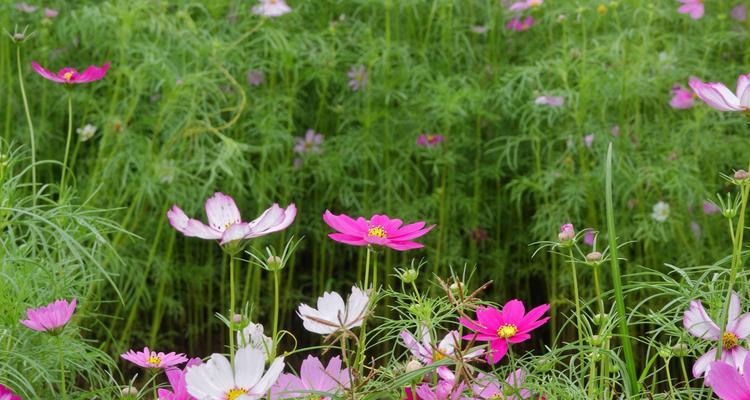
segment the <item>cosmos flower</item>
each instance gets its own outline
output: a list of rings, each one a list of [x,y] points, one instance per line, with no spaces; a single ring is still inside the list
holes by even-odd
[[[509,11],[517,12],[522,11],[539,6],[539,5],[543,4],[544,0],[524,0],[522,1],[518,1],[514,3],[509,7]]]
[[[284,209],[275,204],[266,210],[257,218],[250,222],[243,222],[235,202],[232,197],[217,192],[205,201],[205,209],[209,224],[206,225],[195,219],[191,219],[175,204],[167,213],[170,224],[178,231],[189,237],[196,237],[208,240],[220,240],[221,245],[237,240],[255,238],[286,229],[294,220],[297,212],[294,202]]]
[[[419,400],[458,400],[463,398],[462,394],[466,387],[465,383],[461,383],[457,386],[452,382],[444,380],[440,380],[434,387],[430,387],[428,384],[424,384],[416,388],[416,395]]]
[[[0,400],[21,400],[21,398],[14,393],[8,388],[1,384],[0,385]]]
[[[262,85],[265,81],[265,75],[263,71],[259,70],[250,70],[249,72],[248,70],[246,77],[247,81],[250,86],[258,86]]]
[[[678,8],[678,12],[684,14],[689,14],[692,19],[697,20],[701,18],[704,14],[704,0],[678,0],[682,5]]]
[[[583,240],[584,244],[589,245],[587,246],[593,247],[595,243],[595,239],[596,233],[593,229],[588,229],[584,234]]]
[[[368,74],[366,68],[362,64],[357,66],[352,66],[348,72],[347,75],[349,79],[348,86],[354,91],[359,91],[360,89],[364,89],[368,82]]]
[[[303,153],[319,153],[323,150],[320,147],[324,139],[324,135],[316,132],[312,129],[308,129],[306,132],[304,137],[295,137],[295,145],[293,149],[294,152],[302,154]]]
[[[654,221],[661,223],[665,222],[668,218],[670,214],[670,208],[669,204],[663,201],[660,201],[653,205],[651,217]]]
[[[685,88],[678,84],[672,87],[672,93],[673,95],[669,103],[672,108],[677,109],[688,109],[694,107],[694,100],[695,96],[692,90]]]
[[[86,124],[86,125],[82,127],[77,129],[76,131],[79,137],[79,140],[83,142],[88,140],[92,138],[96,132],[97,131],[97,127],[90,124]]]
[[[472,386],[473,393],[481,399],[492,400],[498,399],[509,400],[514,400],[527,399],[531,397],[529,390],[522,388],[525,378],[524,370],[518,369],[507,377],[506,381],[502,383],[494,376],[481,373],[476,377],[475,382]]]
[[[545,95],[535,98],[535,105],[546,105],[552,107],[560,107],[564,106],[565,100],[564,96],[554,96]]]
[[[571,241],[575,239],[576,234],[574,226],[570,223],[566,223],[561,225],[559,234],[558,235],[558,240],[561,242],[566,242]]]
[[[59,15],[59,11],[58,10],[46,7],[44,9],[44,16],[47,18],[54,18],[58,16]]]
[[[519,17],[515,17],[510,21],[506,25],[506,29],[518,32],[529,30],[533,26],[534,22],[533,17],[529,15],[523,20]]]
[[[121,354],[121,357],[126,360],[141,367],[149,369],[166,369],[184,363],[188,360],[183,353],[178,354],[174,352],[167,353],[151,351],[147,346],[141,351],[137,352],[132,349],[125,353]]]
[[[711,364],[707,376],[706,380],[713,389],[715,394],[722,400],[746,400],[750,399],[750,356],[744,359],[742,370],[745,373],[740,373],[734,365],[721,361],[716,361]]]
[[[268,17],[278,17],[286,14],[291,12],[293,10],[286,4],[285,0],[259,0],[259,4],[252,8],[252,12],[257,15]]]
[[[705,83],[697,79],[691,80],[690,86],[698,97],[711,107],[720,111],[747,111],[750,106],[750,74],[739,76],[737,81],[736,94],[732,93],[723,83]]]
[[[317,301],[317,310],[306,304],[301,304],[298,308],[298,314],[303,321],[303,325],[308,331],[324,335],[328,335],[343,330],[350,330],[361,325],[366,316],[369,303],[369,295],[364,291],[353,285],[351,294],[346,303],[338,293],[334,292],[325,292]]]
[[[27,319],[18,322],[33,330],[43,332],[53,332],[65,326],[70,320],[77,304],[77,299],[74,298],[70,303],[66,300],[58,300],[45,306],[37,308],[31,308],[27,309]]]
[[[199,365],[203,362],[198,358],[194,358],[187,361],[186,365],[184,370],[174,367],[166,368],[166,374],[172,390],[162,389],[158,389],[158,400],[198,400],[194,397],[189,395],[187,391],[187,385],[185,380],[185,376],[188,369],[193,366]]]
[[[432,342],[428,328],[424,323],[420,325],[419,339],[407,331],[402,331],[399,335],[404,344],[418,361],[426,365],[455,355],[456,346],[462,342],[459,333],[455,330],[449,331],[437,345]],[[462,355],[464,359],[472,359],[477,357],[485,352],[481,349],[474,349]]]
[[[87,83],[99,80],[105,77],[110,65],[109,61],[101,66],[103,67],[89,66],[83,73],[79,73],[76,69],[69,67],[62,68],[58,73],[54,73],[42,67],[35,61],[32,61],[32,68],[41,76],[46,79],[57,83],[68,84],[74,84]]]
[[[355,220],[344,214],[334,215],[327,209],[323,216],[324,221],[337,232],[329,234],[330,238],[338,242],[356,246],[365,246],[372,245],[385,246],[400,251],[422,248],[423,244],[411,241],[424,235],[432,229],[434,225],[424,228],[426,222],[422,221],[402,226],[403,222],[399,219],[391,219],[386,215],[373,215],[369,221],[360,216]]]
[[[526,313],[523,302],[514,299],[506,303],[502,310],[492,307],[479,307],[476,311],[477,320],[472,320],[464,317],[460,318],[460,323],[474,333],[465,335],[463,339],[489,342],[490,350],[486,355],[487,361],[492,364],[498,363],[505,355],[509,345],[523,342],[531,338],[530,332],[547,322],[549,317],[540,318],[549,308],[548,304],[541,305]]]
[[[587,134],[589,135],[585,135],[583,139],[584,143],[584,144],[587,148],[591,148],[593,144],[593,142],[595,138],[595,134]]]
[[[705,200],[702,204],[702,209],[704,214],[707,215],[713,215],[721,212],[721,208],[712,202]]]
[[[249,347],[263,351],[266,358],[270,356],[273,346],[273,340],[264,334],[264,327],[260,324],[256,324],[251,322],[241,331],[237,331],[237,342],[239,347]]]
[[[471,27],[471,31],[477,34],[485,34],[488,32],[488,28],[484,25],[474,25]]]
[[[729,310],[727,324],[723,334],[720,338],[720,329],[707,313],[699,300],[691,301],[689,309],[684,313],[683,324],[686,330],[693,336],[710,341],[722,346],[722,350],[720,359],[742,372],[743,364],[747,354],[747,350],[741,344],[744,339],[750,335],[750,313],[741,314],[740,298],[734,291],[730,297]],[[692,372],[694,377],[698,378],[710,370],[712,363],[716,358],[717,349],[713,348],[697,359],[693,365]]]
[[[417,139],[417,145],[423,147],[432,148],[436,147],[445,140],[444,135],[434,134],[421,134]]]
[[[348,368],[342,369],[342,361],[340,357],[334,357],[329,360],[327,367],[324,367],[320,360],[316,357],[309,355],[302,363],[300,370],[299,377],[292,374],[286,373],[281,375],[276,383],[271,389],[271,398],[276,399],[297,398],[308,399],[312,398],[322,400],[331,400],[330,396],[323,397],[320,393],[325,393],[333,395],[339,394],[343,388],[349,388],[350,382],[349,383],[350,376]]]
[[[732,8],[731,13],[731,18],[739,22],[743,22],[747,20],[747,6],[744,4],[739,4]]]
[[[19,2],[21,3],[16,3],[16,9],[21,12],[28,13],[35,13],[38,8],[35,6],[30,5],[24,2]]]
[[[214,353],[206,363],[188,368],[185,378],[189,394],[200,400],[214,399],[229,400],[256,400],[264,397],[283,371],[284,365],[283,357],[277,357],[264,373],[266,360],[261,350],[245,347],[236,351],[233,366],[224,355]]]

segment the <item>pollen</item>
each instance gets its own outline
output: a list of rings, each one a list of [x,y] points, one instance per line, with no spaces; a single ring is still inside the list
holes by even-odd
[[[154,366],[160,366],[162,361],[161,358],[154,356],[152,356],[148,358],[147,363]]]
[[[241,396],[248,393],[248,390],[241,388],[235,388],[226,393],[226,399],[229,400],[235,400]]]
[[[436,362],[446,358],[446,355],[439,351],[435,351],[433,354],[433,362]]]
[[[63,76],[65,80],[70,81],[72,79],[73,73],[71,72],[66,72]]]
[[[499,327],[497,331],[497,335],[502,338],[510,338],[516,335],[518,331],[518,329],[516,325],[510,324],[504,324]]]
[[[737,335],[731,332],[725,332],[722,337],[722,345],[725,350],[730,350],[737,346],[739,341],[739,339]]]
[[[379,225],[371,227],[370,227],[368,231],[368,236],[382,238],[386,238],[388,237],[387,233],[383,227]]]

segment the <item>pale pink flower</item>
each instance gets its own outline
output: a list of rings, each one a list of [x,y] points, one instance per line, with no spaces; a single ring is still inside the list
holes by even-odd
[[[554,96],[545,95],[535,98],[535,105],[546,105],[552,107],[560,107],[564,106],[565,100],[564,96]]]
[[[689,14],[692,19],[697,20],[701,18],[704,14],[704,7],[703,0],[678,0],[682,5],[678,8],[678,12],[684,14]]]
[[[267,370],[265,370],[266,359],[261,350],[246,347],[238,350],[235,354],[233,365],[224,355],[214,353],[206,363],[188,368],[185,377],[188,393],[198,399],[237,400],[255,400],[263,398],[277,380],[284,368],[284,357],[278,357],[271,363]]]
[[[585,135],[583,139],[584,143],[584,144],[587,148],[591,148],[593,144],[594,138],[595,140],[595,135],[593,134],[588,134],[590,135]]]
[[[250,86],[258,86],[262,85],[265,81],[265,75],[263,71],[257,70],[250,70],[249,72],[248,70],[246,77],[247,81]]]
[[[471,31],[477,34],[486,34],[488,30],[488,29],[486,26],[482,25],[475,25],[471,27]]]
[[[529,390],[522,388],[525,378],[524,370],[518,369],[508,376],[505,382],[501,383],[498,379],[491,375],[485,374],[480,372],[477,376],[472,387],[473,393],[479,398],[489,400],[499,399],[508,400],[514,400],[527,399],[531,397],[531,393]]]
[[[186,372],[190,367],[203,364],[200,358],[194,358],[187,361],[184,369],[180,369],[175,367],[170,367],[166,369],[166,374],[172,390],[162,389],[158,389],[158,400],[198,400],[194,397],[189,395],[187,391],[187,385],[185,379]]]
[[[702,229],[699,223],[695,221],[691,221],[690,226],[692,232],[696,240],[700,240],[702,236]]]
[[[457,387],[453,381],[440,380],[434,387],[430,387],[428,384],[424,384],[416,388],[416,395],[419,400],[456,400],[463,399],[462,394],[466,387],[465,383],[460,383]]]
[[[524,0],[522,1],[518,1],[512,4],[509,8],[509,10],[514,12],[523,11],[527,9],[536,7],[543,4],[544,0]]]
[[[619,126],[620,125],[614,124],[616,125],[613,125],[610,131],[613,137],[619,137],[621,134],[621,130]]]
[[[735,20],[741,22],[742,22],[746,21],[747,17],[747,6],[744,4],[739,4],[732,8],[731,13],[731,17]]]
[[[432,148],[436,147],[445,140],[444,135],[434,134],[420,134],[416,142],[418,146]]]
[[[693,91],[678,84],[677,84],[672,87],[672,92],[673,96],[670,101],[670,106],[675,109],[688,109],[694,107],[694,100],[695,96]]]
[[[374,215],[368,220],[360,216],[355,220],[344,214],[334,215],[327,209],[323,216],[324,222],[338,232],[329,234],[330,238],[338,242],[356,246],[367,246],[371,245],[384,246],[400,251],[415,249],[425,247],[421,244],[412,240],[423,236],[436,226],[434,225],[425,228],[425,222],[421,221],[402,226],[403,221],[399,219],[392,219],[385,215]]]
[[[107,62],[101,67],[93,66],[94,65],[89,66],[83,73],[79,73],[76,69],[69,67],[62,68],[58,73],[54,73],[42,67],[36,62],[36,61],[32,61],[32,68],[45,79],[58,83],[69,84],[74,84],[87,83],[99,80],[105,77],[111,63]]]
[[[529,15],[523,20],[519,17],[515,17],[510,21],[506,25],[506,29],[511,30],[518,32],[529,30],[533,26],[534,22],[533,17]]]
[[[259,0],[259,4],[252,8],[252,12],[257,15],[268,17],[278,17],[287,14],[293,10],[286,4],[285,0]]]
[[[447,357],[453,357],[456,353],[456,346],[460,346],[461,338],[457,330],[450,330],[436,345],[432,342],[428,328],[425,324],[420,324],[419,339],[407,331],[402,331],[399,335],[404,344],[418,361],[426,365],[438,361]],[[475,358],[483,354],[485,350],[477,348],[462,354],[462,358],[468,360]]]
[[[44,9],[44,16],[48,18],[54,18],[58,16],[59,15],[59,11],[58,10],[46,7]]]
[[[595,243],[596,232],[590,229],[588,230],[586,230],[586,231],[583,238],[583,242],[587,245],[593,247]]]
[[[184,363],[189,360],[181,352],[180,354],[173,352],[167,353],[151,351],[147,346],[141,351],[137,352],[132,349],[125,353],[121,354],[122,358],[143,368],[164,369]]]
[[[366,316],[369,303],[369,294],[353,285],[351,294],[346,303],[338,293],[334,292],[325,292],[317,301],[317,309],[305,304],[301,304],[298,308],[297,312],[299,316],[303,321],[303,325],[308,331],[324,335],[328,335],[343,330],[350,330],[361,325]]]
[[[734,365],[721,361],[714,361],[711,365],[707,375],[706,381],[712,388],[717,396],[722,400],[750,400],[750,357],[744,358],[742,370],[745,372],[741,374]]]
[[[560,232],[558,236],[559,241],[564,242],[574,240],[576,235],[575,230],[573,224],[569,223],[566,223],[560,226]]]
[[[28,320],[20,320],[20,323],[33,330],[38,331],[54,331],[65,326],[70,320],[77,304],[75,297],[70,303],[66,300],[58,300],[45,306],[34,309],[30,308],[26,311]]]
[[[324,139],[324,135],[316,132],[312,129],[308,129],[303,137],[295,137],[295,145],[293,151],[297,153],[319,153],[322,151],[321,146]]]
[[[253,221],[249,222],[243,222],[238,209],[233,198],[217,191],[213,196],[206,200],[205,209],[209,224],[206,225],[195,219],[188,218],[181,208],[174,205],[167,213],[170,224],[177,230],[187,236],[210,240],[220,240],[221,245],[237,240],[255,238],[286,229],[294,220],[297,212],[295,204],[291,204],[285,209],[281,208],[278,204],[274,204]]]
[[[14,393],[8,388],[1,384],[0,385],[0,400],[21,400],[21,398]]]
[[[721,208],[711,202],[706,200],[707,201],[703,201],[702,206],[703,213],[706,215],[713,215],[721,212]]]
[[[316,357],[309,355],[302,363],[300,370],[299,377],[292,374],[286,373],[282,374],[278,379],[276,383],[271,389],[271,399],[277,399],[298,398],[307,399],[312,398],[322,400],[330,400],[331,396],[322,397],[321,393],[333,395],[340,394],[342,389],[349,388],[350,382],[349,369],[342,369],[342,361],[340,357],[334,357],[329,360],[327,367],[324,367],[320,360]]]
[[[747,350],[741,345],[741,341],[750,335],[750,313],[741,314],[740,300],[737,294],[733,292],[730,298],[729,311],[727,325],[723,336],[719,337],[720,329],[704,309],[701,302],[697,300],[691,301],[689,309],[684,313],[683,324],[690,334],[696,337],[711,341],[722,346],[721,359],[738,369],[742,370],[742,364],[747,354]],[[692,372],[694,377],[698,378],[710,370],[711,364],[716,358],[717,349],[713,348],[697,359],[693,365]]]
[[[347,73],[349,80],[348,85],[353,91],[357,91],[365,88],[368,82],[368,74],[366,68],[362,65],[357,66],[352,66]]]
[[[30,5],[24,2],[19,2],[21,3],[16,3],[16,9],[19,11],[26,13],[35,13],[38,8],[38,7]]]
[[[750,74],[746,75],[740,75],[737,81],[736,94],[731,92],[723,83],[705,83],[697,79],[690,80],[690,86],[698,97],[711,107],[721,111],[747,111],[750,106]]]

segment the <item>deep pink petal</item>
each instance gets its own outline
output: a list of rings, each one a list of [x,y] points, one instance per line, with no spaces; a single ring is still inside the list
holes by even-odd
[[[369,243],[367,241],[361,238],[341,233],[332,233],[328,235],[328,236],[335,241],[346,244],[357,246],[365,246]]]
[[[518,326],[522,322],[525,312],[525,308],[523,304],[520,300],[514,299],[507,302],[503,307],[502,312],[502,316],[505,323],[512,324]]]

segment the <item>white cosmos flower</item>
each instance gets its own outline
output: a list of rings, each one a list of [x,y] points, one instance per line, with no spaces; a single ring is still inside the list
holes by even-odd
[[[655,221],[660,222],[665,222],[668,218],[670,214],[670,208],[669,204],[663,201],[658,201],[653,207],[651,216]]]
[[[86,141],[92,138],[96,132],[97,131],[97,127],[90,124],[86,124],[86,125],[82,127],[77,129],[76,131],[79,136],[79,140],[82,141]]]
[[[264,327],[260,324],[256,324],[251,322],[241,331],[237,331],[237,342],[239,347],[247,347],[260,350],[263,352],[267,360],[271,352],[273,344],[272,339],[264,334]]]
[[[284,0],[259,0],[260,4],[257,5],[252,8],[252,12],[257,15],[268,17],[278,17],[288,13],[293,10],[286,4]]]
[[[189,367],[185,376],[188,393],[198,400],[256,400],[265,396],[281,374],[284,367],[283,357],[276,357],[264,375],[265,359],[262,350],[245,347],[238,350],[235,354],[234,368],[224,355],[218,354],[213,354],[207,363]]]
[[[317,309],[311,307],[305,304],[301,304],[298,308],[298,314],[304,321],[303,325],[310,332],[326,335],[334,333],[340,330],[348,330],[361,325],[363,320],[366,315],[369,302],[369,298],[368,294],[353,285],[351,294],[346,303],[338,293],[334,292],[325,292],[317,301]]]

